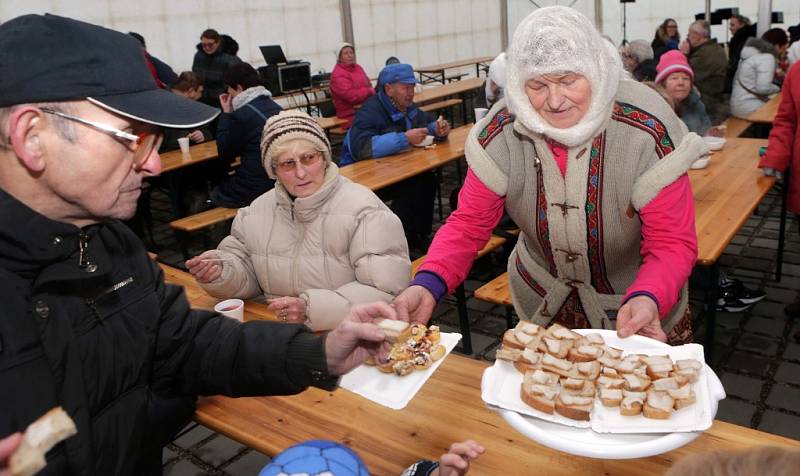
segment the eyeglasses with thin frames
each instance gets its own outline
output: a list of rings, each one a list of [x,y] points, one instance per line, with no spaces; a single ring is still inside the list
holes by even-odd
[[[275,164],[274,167],[281,172],[291,172],[295,170],[298,162],[305,167],[311,166],[317,163],[321,159],[322,153],[318,151],[310,152],[300,155],[299,160],[291,159]]]
[[[85,119],[48,108],[39,108],[42,112],[53,115],[88,126],[96,130],[110,135],[118,139],[127,141],[134,153],[133,158],[133,163],[136,168],[140,168],[146,162],[152,151],[159,148],[164,136],[161,132],[151,131],[141,132],[137,134],[126,132],[106,124]]]

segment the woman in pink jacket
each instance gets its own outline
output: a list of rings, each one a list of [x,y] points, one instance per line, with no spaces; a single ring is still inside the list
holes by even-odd
[[[351,126],[355,113],[354,106],[358,105],[375,93],[370,81],[362,67],[355,62],[355,54],[353,46],[348,43],[343,43],[337,50],[337,63],[332,72],[330,89],[337,117],[349,121],[343,126],[346,130]]]
[[[800,72],[800,61],[790,68],[783,83],[781,103],[774,119],[766,154],[762,158],[759,165],[766,174],[779,176],[785,173],[789,173],[788,209],[796,214],[800,222]],[[793,304],[786,305],[785,312],[792,317],[800,317],[800,294]]]
[[[624,76],[619,54],[581,13],[566,7],[539,8],[519,24],[509,49],[506,94],[471,131],[464,151],[470,168],[459,196],[458,207],[437,234],[410,287],[393,301],[400,318],[427,322],[437,300],[465,279],[477,251],[485,245],[505,209],[520,229],[520,237],[508,262],[509,287],[518,317],[545,326],[555,322],[571,328],[616,329],[620,338],[638,334],[674,344],[692,342],[691,317],[687,300],[687,281],[697,254],[693,198],[686,171],[707,149],[700,137],[688,130],[658,93]]]

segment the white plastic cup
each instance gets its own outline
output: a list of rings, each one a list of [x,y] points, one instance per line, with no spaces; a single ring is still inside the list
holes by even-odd
[[[188,137],[182,137],[177,139],[180,149],[184,154],[188,154],[190,150],[190,141]]]
[[[474,108],[474,112],[475,122],[477,122],[485,117],[488,112],[488,108]]]
[[[218,303],[214,308],[215,311],[226,316],[237,320],[243,323],[244,313],[244,302],[240,299],[228,299]]]

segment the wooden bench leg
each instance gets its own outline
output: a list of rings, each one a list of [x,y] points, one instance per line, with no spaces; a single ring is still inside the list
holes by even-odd
[[[473,351],[471,339],[470,327],[466,303],[466,294],[462,283],[456,288],[455,293],[460,328],[462,336],[461,343],[461,349],[464,354],[472,355]]]

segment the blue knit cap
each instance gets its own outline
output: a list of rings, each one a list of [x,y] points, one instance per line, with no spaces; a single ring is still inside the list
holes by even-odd
[[[399,82],[405,84],[414,84],[418,83],[411,65],[402,63],[386,65],[381,71],[378,78],[378,85],[390,84]]]
[[[274,458],[272,462],[262,469],[258,476],[286,476],[298,474],[313,476],[321,474],[337,476],[370,476],[363,462],[355,452],[346,446],[331,441],[321,440],[311,440],[289,447]]]

